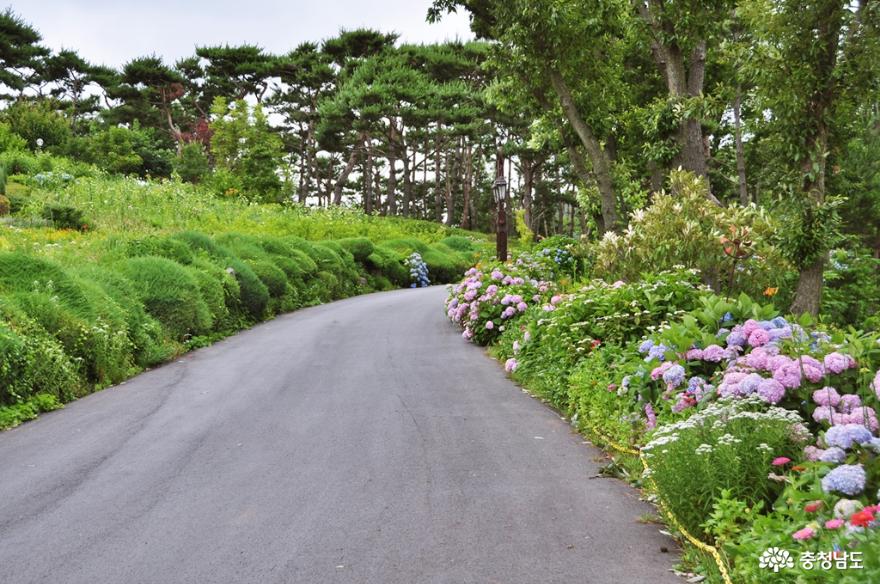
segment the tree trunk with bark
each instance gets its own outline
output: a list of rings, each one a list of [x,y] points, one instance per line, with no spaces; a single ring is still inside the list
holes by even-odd
[[[570,89],[559,72],[552,69],[550,73],[551,82],[559,98],[565,116],[574,129],[589,156],[600,195],[604,230],[616,230],[618,226],[618,219],[612,172],[612,161],[608,153],[602,146],[591,128],[580,115],[574,102]]]

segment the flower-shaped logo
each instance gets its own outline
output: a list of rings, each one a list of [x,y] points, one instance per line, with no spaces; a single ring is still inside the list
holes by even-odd
[[[790,553],[786,550],[775,547],[770,547],[763,552],[759,559],[759,566],[763,569],[772,569],[775,574],[784,568],[791,568],[795,565]]]

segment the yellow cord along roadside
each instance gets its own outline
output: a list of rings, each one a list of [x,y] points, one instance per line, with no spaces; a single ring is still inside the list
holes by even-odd
[[[667,518],[672,527],[679,531],[686,540],[700,550],[709,554],[715,562],[725,584],[733,584],[729,574],[727,564],[718,549],[702,541],[688,532],[669,508],[665,505],[649,472],[647,478],[657,495],[658,506]],[[641,450],[621,445],[606,436],[592,425],[587,425],[589,431],[606,444],[616,451],[638,456],[645,470],[650,471],[646,458]]]

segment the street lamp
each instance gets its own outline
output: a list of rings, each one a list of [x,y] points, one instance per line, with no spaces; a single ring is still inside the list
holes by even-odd
[[[496,234],[496,254],[498,259],[503,262],[507,261],[507,242],[506,209],[507,190],[508,184],[503,174],[503,170],[499,169],[499,174],[496,178],[493,188],[497,211]]]

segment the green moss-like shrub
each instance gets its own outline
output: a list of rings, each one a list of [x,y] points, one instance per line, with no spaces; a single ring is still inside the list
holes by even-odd
[[[238,258],[228,258],[227,263],[239,285],[241,305],[243,315],[252,320],[261,320],[265,317],[269,302],[269,293],[268,289],[255,272],[248,264]]]
[[[362,237],[356,238],[348,238],[339,240],[338,243],[345,249],[351,253],[357,262],[363,264],[367,262],[367,258],[374,252],[375,247],[369,239]]]
[[[209,330],[212,324],[210,311],[201,295],[198,283],[191,273],[182,266],[168,259],[159,257],[144,257],[130,259],[120,263],[119,268],[134,284],[138,294],[148,313],[152,314],[163,326],[171,338],[178,341],[184,341],[188,336],[203,334]]]
[[[192,263],[194,259],[194,253],[185,242],[175,238],[150,236],[145,238],[128,241],[125,246],[125,252],[128,257],[156,256],[163,257],[170,259],[180,264],[188,265]]]

